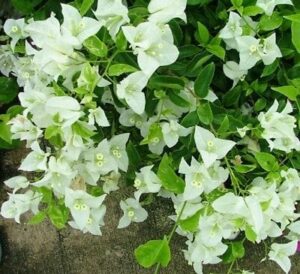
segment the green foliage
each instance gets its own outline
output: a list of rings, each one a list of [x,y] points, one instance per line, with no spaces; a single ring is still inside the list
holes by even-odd
[[[140,246],[136,249],[135,250],[135,257],[139,264],[146,268],[148,268],[158,263],[165,267],[169,264],[171,257],[171,253],[168,241],[166,237],[165,236],[163,240],[153,240],[149,241],[145,244]]]

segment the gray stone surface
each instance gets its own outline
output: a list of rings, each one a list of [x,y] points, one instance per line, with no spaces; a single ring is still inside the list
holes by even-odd
[[[140,269],[134,259],[133,254],[135,247],[151,239],[157,239],[170,232],[172,224],[167,217],[172,211],[172,206],[164,200],[159,200],[149,208],[150,216],[146,222],[139,224],[133,224],[126,229],[117,230],[116,227],[121,214],[119,207],[119,200],[131,194],[129,193],[119,193],[109,196],[106,203],[108,209],[105,220],[106,225],[103,229],[103,236],[101,237],[84,234],[70,228],[58,231],[47,221],[38,225],[17,224],[13,221],[0,219],[0,239],[3,245],[3,260],[0,266],[0,274],[131,274],[151,274],[153,270]],[[248,245],[246,258],[239,262],[239,266],[244,269],[254,270],[259,274],[282,274],[283,272],[272,262],[259,263],[264,254],[263,247]],[[184,239],[176,235],[172,241],[172,261],[167,269],[162,269],[161,274],[194,274],[193,270],[185,261],[181,251],[184,247]],[[18,173],[16,169],[24,154],[24,150],[16,150],[0,154],[0,182]],[[209,266],[204,269],[206,274],[212,273],[221,274],[227,273],[228,266]],[[293,257],[293,266],[291,274],[300,274],[300,254]],[[0,200],[6,200],[6,191],[1,183]]]

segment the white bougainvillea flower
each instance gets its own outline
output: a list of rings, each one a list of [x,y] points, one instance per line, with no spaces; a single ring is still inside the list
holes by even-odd
[[[128,133],[123,133],[125,134],[116,135],[111,138],[109,142],[111,155],[115,160],[119,169],[125,172],[128,170],[129,159],[126,150],[126,144],[128,141],[130,134]]]
[[[127,26],[122,28],[125,36],[131,45],[134,50],[134,54],[138,55],[138,64],[142,71],[150,77],[158,67],[163,66],[169,65],[175,62],[178,57],[179,53],[178,49],[173,43],[173,38],[170,42],[170,35],[166,36],[162,29],[153,22],[146,22],[140,24],[136,27]]]
[[[223,214],[227,214],[240,216],[239,214],[246,211],[247,209],[244,199],[242,197],[234,195],[233,193],[227,193],[217,199],[212,203],[212,207],[218,212]]]
[[[276,59],[282,57],[281,51],[280,50],[276,43],[276,34],[274,33],[264,40],[263,38],[262,47],[262,53],[261,57],[263,62],[265,65],[269,65],[273,63]]]
[[[104,227],[104,216],[106,212],[106,206],[104,205],[102,205],[98,208],[92,208],[90,211],[90,215],[87,222],[86,226],[82,228],[83,233],[89,232],[90,233],[94,235],[102,235],[101,228],[103,225]],[[76,229],[81,229],[75,221],[71,221],[69,222],[68,222],[70,226]]]
[[[31,146],[32,152],[30,152],[22,162],[19,168],[19,170],[28,171],[47,170],[47,160],[50,153],[44,152],[40,147],[38,142],[34,142]]]
[[[4,184],[10,188],[12,188],[14,193],[18,191],[19,189],[23,189],[28,187],[29,186],[29,182],[27,178],[23,176],[16,176],[4,181]]]
[[[243,31],[242,27],[241,26],[241,16],[234,12],[230,12],[228,21],[224,28],[220,31],[219,36],[220,38],[225,39],[229,39],[236,38],[242,35]]]
[[[284,109],[280,112],[278,112],[279,105],[276,99],[270,109],[266,113],[262,112],[258,115],[258,119],[261,125],[264,130],[262,136],[269,144],[270,149],[278,149],[284,151],[289,152],[293,149],[300,150],[300,141],[296,136],[294,130],[296,126],[296,121],[295,117],[289,114],[293,111],[293,107],[288,100]]]
[[[34,193],[33,191],[29,190],[26,193],[22,194],[9,194],[9,200],[3,203],[1,207],[1,215],[5,218],[14,218],[17,223],[20,223],[20,216],[24,213],[30,210],[35,214],[38,213],[38,206],[42,198],[42,196],[38,193]]]
[[[266,14],[266,15],[271,16],[276,5],[284,4],[293,5],[292,1],[290,0],[257,0],[256,5],[257,6],[261,8]]]
[[[131,74],[121,81],[117,86],[116,92],[117,96],[121,99],[125,99],[126,102],[132,110],[136,113],[140,115],[143,114],[145,107],[146,100],[145,99],[145,95],[142,91],[146,86],[148,81],[148,77],[142,71],[138,71]]]
[[[223,238],[226,239],[230,238],[230,237],[234,231],[235,230],[231,222],[222,214],[216,213],[211,214],[213,215],[206,216],[202,216],[199,221],[199,234],[197,235],[201,240],[207,247],[211,246],[215,246],[221,242]]]
[[[8,36],[12,38],[11,43],[11,47],[14,52],[15,47],[17,43],[20,39],[24,39],[29,36],[25,29],[26,24],[24,18],[21,19],[16,19],[18,20],[12,19],[7,19],[3,27],[4,31]]]
[[[106,127],[110,126],[110,124],[106,116],[104,110],[100,107],[95,108],[97,109],[89,109],[88,124],[91,125],[95,125],[95,123],[100,126],[102,127]]]
[[[81,17],[81,16],[78,10],[72,6],[71,5],[61,4],[62,8],[62,13],[64,21],[61,27],[63,35],[72,36],[70,37],[75,37],[78,39],[78,43],[77,48],[81,48],[83,42],[89,37],[94,35],[100,30],[101,26],[100,22],[92,18],[88,17]]]
[[[127,127],[131,127],[134,126],[140,129],[142,127],[143,123],[145,123],[147,119],[147,115],[144,113],[140,115],[136,114],[135,112],[130,109],[122,109],[121,112],[119,119],[120,124]]]
[[[257,62],[261,60],[261,57],[263,53],[262,50],[262,45],[260,44],[260,40],[255,38],[256,37],[248,36],[241,36],[237,38],[236,38],[239,54],[240,59],[240,63],[239,65],[241,70],[247,70],[253,67]]]
[[[83,114],[80,110],[81,109],[80,105],[77,100],[69,96],[54,96],[48,100],[45,106],[45,109],[47,113],[54,116],[58,114],[59,116],[60,122],[63,122],[63,126],[69,126],[78,120]]]
[[[232,88],[236,86],[236,85],[240,80],[244,80],[248,72],[248,70],[242,70],[240,67],[240,65],[233,61],[227,61],[223,66],[223,71],[226,76],[230,79],[233,80],[233,84]]]
[[[115,191],[119,189],[118,183],[119,183],[121,176],[122,175],[118,172],[113,171],[107,175],[101,177],[101,181],[103,182],[103,191],[108,194],[113,191]]]
[[[96,148],[92,148],[85,152],[85,157],[87,161],[92,165],[90,166],[91,170],[95,170],[98,175],[98,176],[103,175],[105,175],[112,171],[117,171],[118,169],[118,164],[115,159],[112,155],[110,149],[110,145],[106,138],[100,142]]]
[[[32,123],[28,118],[22,115],[18,115],[14,118],[12,119],[7,123],[12,126],[11,127],[10,129],[12,133],[12,139],[16,139],[25,140],[27,141],[27,146],[29,146],[35,141],[42,136],[42,130],[37,127],[34,125]]]
[[[173,19],[175,18],[179,18],[186,22],[187,20],[185,12],[186,7],[187,3],[187,0],[167,0],[163,1],[157,0],[151,0],[148,6],[148,10],[150,13],[148,20],[153,22],[162,24],[167,23]]]
[[[129,198],[124,201],[120,201],[120,206],[123,211],[124,215],[121,218],[118,225],[118,228],[124,228],[128,226],[132,222],[142,222],[148,217],[148,213],[145,209],[141,207],[138,200],[131,198]]]
[[[98,0],[97,8],[94,12],[94,13],[96,17],[99,21],[101,25],[105,26],[108,30],[112,38],[115,39],[117,34],[119,31],[121,26],[127,23],[129,23],[128,10],[126,6],[122,3],[122,0]]]
[[[200,196],[204,191],[207,192],[207,186],[211,183],[210,180],[210,176],[207,169],[204,165],[199,163],[196,159],[192,157],[191,163],[190,167],[182,157],[179,168],[179,173],[184,174],[185,174],[185,181],[186,183],[183,195],[184,200],[192,200]]]
[[[233,141],[216,138],[210,131],[204,128],[197,126],[196,126],[195,130],[195,134],[194,136],[197,149],[199,152],[206,167],[208,167],[212,165],[217,159],[221,159],[225,157],[228,152],[232,149],[235,144]]]
[[[72,216],[74,219],[74,221],[80,230],[82,230],[89,224],[89,220],[91,212],[91,209],[95,209],[100,208],[106,196],[106,194],[103,195],[99,197],[95,197],[90,195],[84,191],[80,190],[73,190],[69,188],[66,188],[65,193],[65,205],[70,209]]]
[[[53,156],[52,155],[49,159],[47,172],[46,173],[43,178],[42,178],[38,181],[37,181],[31,184],[39,187],[44,186],[51,187],[57,195],[59,195],[64,194],[66,186],[67,187],[69,187],[72,182],[72,180],[76,175],[76,171],[73,171],[69,164],[66,160],[62,159],[58,159]]]
[[[291,262],[289,258],[289,256],[293,255],[296,253],[298,241],[296,240],[285,244],[274,243],[271,245],[271,249],[269,253],[268,252],[269,259],[275,261],[282,269],[285,273],[289,273],[291,266]]]
[[[160,179],[157,176],[152,170],[153,166],[146,166],[142,168],[141,167],[140,172],[136,172],[136,177],[134,181],[134,185],[137,190],[136,192],[135,190],[134,196],[138,201],[143,193],[156,193],[160,191],[161,185]]]
[[[162,131],[164,140],[167,146],[170,148],[176,145],[180,137],[186,136],[191,133],[192,129],[190,128],[186,128],[182,126],[175,120],[172,120],[167,123],[166,122],[162,123]]]

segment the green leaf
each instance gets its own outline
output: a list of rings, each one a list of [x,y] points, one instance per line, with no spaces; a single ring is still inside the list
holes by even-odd
[[[264,77],[272,75],[277,69],[279,65],[279,62],[277,58],[272,64],[265,66],[262,74],[261,77]]]
[[[14,78],[10,78],[4,77],[0,77],[0,103],[8,103],[12,102],[17,95],[18,93],[18,85]]]
[[[259,24],[259,28],[264,31],[270,31],[276,29],[280,27],[283,21],[283,18],[279,13],[275,12],[270,16],[264,15],[260,18]]]
[[[72,125],[72,128],[73,132],[82,137],[85,139],[91,139],[89,138],[95,135],[95,133],[93,131],[88,128],[87,128],[86,124],[83,123],[79,121],[78,121]]]
[[[114,64],[116,65],[112,65],[109,67],[108,74],[110,76],[119,76],[125,73],[129,73],[137,71],[138,69],[132,66],[125,64]]]
[[[171,162],[169,157],[165,154],[162,159],[159,166],[157,175],[160,179],[163,186],[166,189],[177,194],[180,194],[184,192],[185,184],[184,180],[181,177],[177,176],[175,172],[173,167],[171,167]]]
[[[210,103],[208,102],[204,103],[202,103],[202,104],[198,106],[197,111],[198,116],[200,121],[201,122],[206,125],[208,125],[212,123],[213,119],[213,114],[210,105]]]
[[[255,154],[255,158],[260,166],[265,170],[268,171],[276,171],[279,169],[279,165],[277,159],[272,154],[263,152],[258,152]]]
[[[50,205],[47,211],[49,217],[52,223],[56,228],[60,229],[64,228],[67,221],[68,221],[69,215],[69,210],[63,205]]]
[[[255,16],[259,14],[262,14],[264,11],[260,8],[257,6],[248,6],[244,8],[243,11],[243,15],[248,16]]]
[[[29,220],[28,223],[29,224],[33,225],[34,224],[38,224],[44,221],[47,216],[46,212],[42,211],[40,211]]]
[[[80,12],[81,16],[85,15],[90,9],[93,4],[95,0],[83,0],[80,8]]]
[[[223,134],[227,132],[229,128],[229,124],[230,125],[228,116],[226,115],[223,120],[220,126],[217,131],[219,134]]]
[[[291,14],[293,15],[284,16],[284,18],[293,22],[297,22],[300,23],[300,13],[296,14]]]
[[[287,97],[290,100],[295,101],[297,100],[297,96],[300,95],[300,90],[297,88],[293,86],[282,86],[280,87],[271,87],[271,89],[280,93]]]
[[[296,49],[299,54],[300,52],[300,22],[297,22],[293,21],[291,25],[292,38],[292,42]]]
[[[243,0],[231,0],[232,5],[236,8],[241,7],[243,3]]]
[[[0,122],[0,138],[9,144],[12,144],[11,134],[10,130],[10,126],[8,125],[4,122]]]
[[[252,171],[256,169],[257,166],[254,164],[250,165],[240,165],[234,166],[234,169],[239,173],[244,174]]]
[[[215,70],[215,66],[214,63],[210,63],[201,70],[195,82],[194,88],[195,90],[196,96],[197,94],[200,98],[204,98],[208,95],[209,91],[209,88],[213,79],[214,74]]]
[[[164,267],[166,267],[169,263],[171,259],[171,253],[169,245],[166,237],[165,236],[163,240],[151,240],[135,249],[135,257],[139,264],[145,268],[149,268],[154,265],[158,263],[159,263]]]
[[[222,257],[224,263],[230,263],[236,260],[237,259],[243,258],[245,254],[245,249],[242,241],[237,241],[239,242],[233,242],[229,244],[228,248]]]
[[[225,58],[226,53],[225,49],[222,46],[218,45],[210,44],[206,46],[206,50],[222,60],[226,59]]]
[[[199,228],[199,221],[201,214],[201,209],[194,214],[194,215],[187,218],[179,221],[179,225],[181,228],[182,229],[189,232],[196,232]]]
[[[210,41],[209,40],[210,35],[208,30],[205,25],[204,26],[201,22],[197,22],[197,26],[198,28],[197,37],[200,43],[206,44]]]
[[[91,53],[96,56],[101,57],[106,57],[108,53],[108,49],[106,45],[96,36],[92,36],[83,42],[84,47]]]
[[[171,101],[176,105],[180,107],[189,107],[190,105],[190,103],[185,99],[180,96],[174,92],[173,91],[169,91],[171,92],[168,92],[168,96]]]
[[[118,50],[123,51],[125,51],[127,48],[127,40],[123,32],[124,31],[120,31],[117,35],[116,39],[116,43],[115,41]]]
[[[140,155],[134,144],[130,141],[129,141],[127,145],[126,149],[128,156],[130,164],[136,167],[140,164],[142,160]]]
[[[49,140],[49,139],[53,137],[61,134],[61,127],[54,125],[50,125],[52,126],[47,127],[45,131],[45,139]]]
[[[172,76],[155,76],[151,78],[149,82],[149,86],[154,89],[167,88],[178,90],[182,90],[184,88],[185,84],[183,80],[178,77]]]
[[[267,104],[267,100],[264,98],[260,98],[255,102],[254,109],[257,113],[258,112],[261,111],[265,108]]]
[[[246,225],[245,234],[246,238],[250,241],[254,243],[257,237],[257,236],[253,229],[248,225]]]
[[[181,123],[182,126],[187,127],[192,127],[196,125],[198,125],[199,121],[199,117],[198,116],[197,111],[193,111],[189,113],[183,118],[183,119]]]

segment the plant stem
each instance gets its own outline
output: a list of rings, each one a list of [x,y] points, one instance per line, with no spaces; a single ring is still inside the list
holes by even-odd
[[[225,155],[224,159],[230,174],[230,176],[234,190],[235,194],[239,194],[237,192],[238,185],[238,181],[234,173],[228,160],[226,156]]]
[[[173,236],[175,231],[179,224],[180,219],[183,213],[185,207],[187,203],[188,202],[184,202],[184,203],[181,209],[174,225],[171,232],[170,233],[167,237],[168,241],[168,245],[169,244]],[[158,274],[159,273],[161,264],[159,263],[157,263],[154,274]]]

